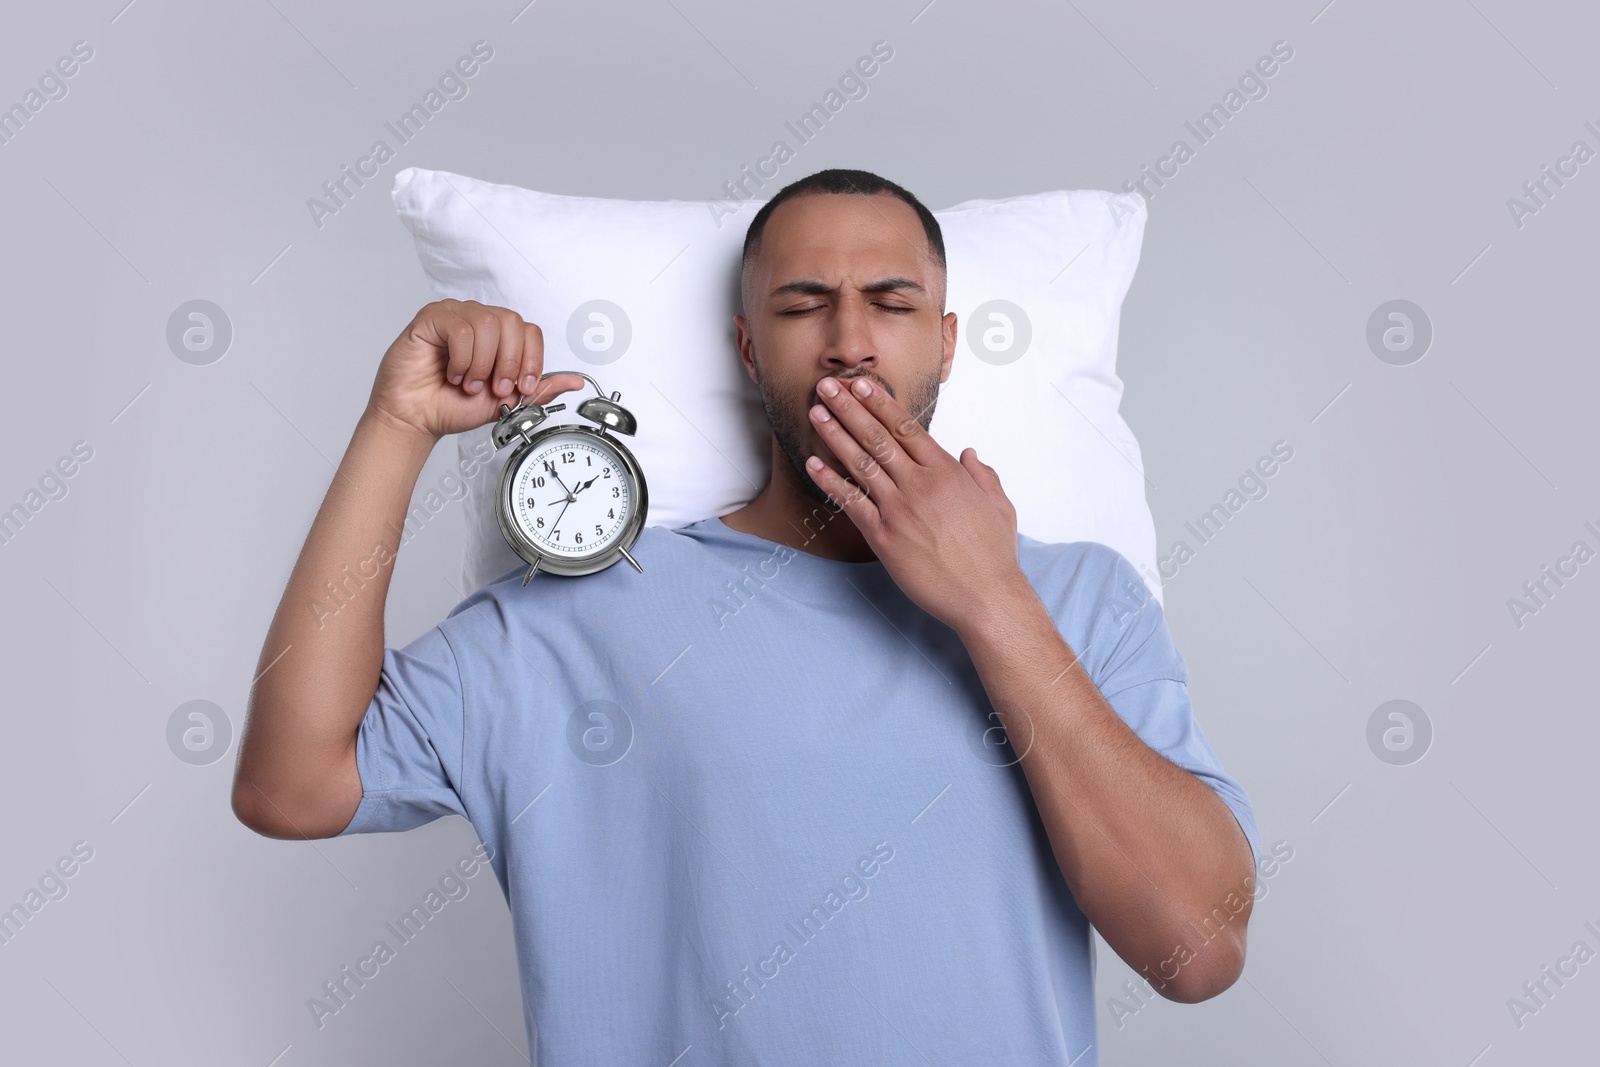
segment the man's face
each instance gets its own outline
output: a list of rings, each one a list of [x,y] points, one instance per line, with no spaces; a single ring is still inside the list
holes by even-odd
[[[824,402],[815,387],[823,377],[832,376],[846,383],[860,376],[870,376],[927,428],[931,423],[939,387],[948,377],[955,349],[956,315],[942,313],[946,281],[913,208],[891,194],[803,194],[781,204],[768,219],[759,249],[742,280],[746,315],[736,316],[741,359],[758,388],[775,439],[802,487],[821,504],[829,499],[803,466],[808,455],[817,454],[833,471],[859,482],[826,445],[808,415],[811,406]]]

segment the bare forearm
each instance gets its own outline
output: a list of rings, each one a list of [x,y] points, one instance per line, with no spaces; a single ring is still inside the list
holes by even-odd
[[[1055,627],[1044,605],[1023,580],[959,631],[1023,768],[1057,861],[1080,907],[1115,952],[1174,1000],[1204,999],[1230,984],[1242,964],[1254,869],[1248,843],[1227,805],[1204,783],[1147,746],[1109,705]],[[1205,919],[1228,901],[1236,910],[1218,938],[1202,927]],[[1172,962],[1180,945],[1194,955],[1179,967]]]
[[[235,778],[235,806],[276,822],[309,823],[328,807],[329,796],[354,790],[351,810],[360,797],[360,783],[341,780],[353,772],[353,762],[345,759],[354,743],[359,723],[376,689],[382,664],[386,594],[409,500],[435,440],[369,410],[361,418],[306,539],[266,637],[250,698],[248,719]],[[311,836],[339,829],[306,824],[302,831]]]

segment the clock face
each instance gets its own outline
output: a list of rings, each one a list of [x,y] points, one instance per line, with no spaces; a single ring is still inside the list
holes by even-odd
[[[613,450],[592,434],[554,434],[523,457],[509,485],[510,503],[515,523],[533,544],[549,556],[577,559],[590,558],[608,549],[621,535],[633,510],[635,499],[631,474]]]

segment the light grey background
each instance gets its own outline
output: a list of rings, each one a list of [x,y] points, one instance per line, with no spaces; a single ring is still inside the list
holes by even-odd
[[[320,1031],[305,1003],[476,842],[465,820],[446,819],[409,834],[290,844],[253,836],[228,811],[233,748],[207,767],[182,763],[167,746],[167,719],[186,700],[214,700],[238,728],[266,626],[387,345],[429,294],[387,195],[394,171],[411,164],[567,194],[709,199],[881,38],[895,57],[780,175],[784,182],[826,166],[864,166],[907,185],[931,207],[1055,188],[1122,188],[1280,39],[1295,57],[1151,201],[1143,258],[1122,316],[1123,411],[1142,443],[1163,550],[1280,439],[1295,456],[1166,587],[1167,608],[1209,739],[1252,795],[1264,840],[1295,849],[1255,910],[1244,979],[1201,1006],[1156,1001],[1117,1027],[1106,1003],[1131,972],[1101,943],[1098,1007],[1105,1063],[1533,1065],[1593,1058],[1600,963],[1588,964],[1519,1029],[1506,1002],[1600,923],[1592,782],[1600,738],[1590,682],[1600,564],[1587,565],[1519,629],[1506,602],[1600,522],[1593,454],[1595,242],[1600,162],[1590,162],[1519,229],[1506,201],[1600,122],[1592,6],[1495,0],[1176,3],[733,3],[728,0],[422,4],[107,2],[16,6],[0,39],[0,104],[15,101],[78,39],[95,55],[0,153],[6,343],[0,507],[10,507],[79,439],[94,456],[0,554],[5,670],[0,905],[10,906],[80,839],[95,853],[0,955],[3,1058],[81,1064],[522,1064],[525,1047],[507,907],[488,872]],[[316,228],[305,203],[480,38],[495,59],[339,214]],[[389,644],[408,643],[456,604],[462,516],[447,511],[401,554],[389,606]],[[230,351],[206,368],[180,362],[164,340],[168,315],[191,298],[219,303],[235,328]],[[1368,315],[1397,297],[1425,308],[1436,336],[1420,363],[1389,366],[1364,341]],[[1424,760],[1393,767],[1368,750],[1368,716],[1397,697],[1424,708],[1435,734]],[[421,481],[431,486],[455,458],[447,443]]]

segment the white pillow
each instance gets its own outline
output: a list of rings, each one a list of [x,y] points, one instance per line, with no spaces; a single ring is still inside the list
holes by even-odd
[[[702,201],[628,201],[550,194],[439,171],[409,168],[397,172],[392,196],[402,220],[413,235],[424,271],[438,296],[506,306],[544,330],[546,370],[584,370],[638,417],[638,435],[625,439],[649,480],[648,524],[675,528],[735,510],[755,496],[770,476],[770,434],[757,389],[741,369],[732,319],[739,309],[739,260],[745,231],[759,202],[721,219]],[[943,230],[948,262],[947,309],[958,314],[958,353],[937,402],[930,433],[953,456],[969,445],[997,472],[1018,513],[1019,532],[1044,542],[1096,541],[1114,548],[1134,564],[1159,600],[1153,521],[1145,499],[1141,451],[1118,411],[1123,386],[1115,370],[1120,308],[1138,262],[1146,214],[1143,198],[1093,189],[964,202],[935,214]],[[464,596],[520,565],[496,526],[494,488],[510,448],[492,456],[488,426],[458,435],[462,470],[468,471]],[[576,421],[576,404],[594,391],[586,387],[553,420]]]

